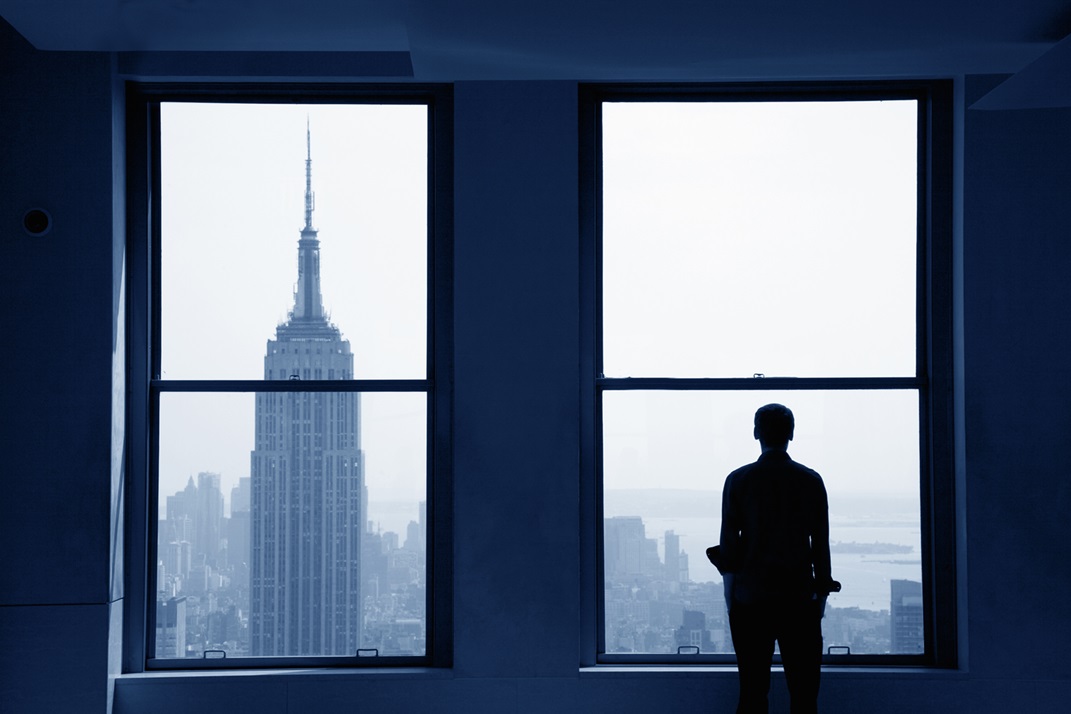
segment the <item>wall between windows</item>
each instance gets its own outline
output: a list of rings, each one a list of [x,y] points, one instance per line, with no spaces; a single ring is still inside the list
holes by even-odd
[[[579,672],[581,568],[579,559],[577,94],[575,82],[458,83],[455,88],[455,328],[454,667],[440,672],[150,676],[121,678],[115,689],[115,712],[257,711],[262,712],[630,712],[672,709],[733,711],[734,672]],[[121,165],[110,63],[106,56],[36,53],[0,22],[0,167],[0,278],[4,287],[2,367],[4,480],[0,509],[0,697],[5,712],[107,712],[117,607],[114,474],[113,381],[119,313],[115,163]],[[1071,111],[967,112],[963,143],[963,374],[966,442],[965,557],[971,579],[964,586],[969,669],[954,673],[828,672],[823,682],[822,706],[830,710],[885,712],[954,712],[1063,711],[1071,689],[1059,652],[1071,634],[1068,520],[1071,490],[1063,455],[1071,428],[1068,320],[1071,210]],[[57,220],[52,235],[32,240],[19,228],[23,210],[43,204]],[[784,679],[774,678],[774,708],[785,710]],[[967,82],[968,98],[992,83],[981,77]]]

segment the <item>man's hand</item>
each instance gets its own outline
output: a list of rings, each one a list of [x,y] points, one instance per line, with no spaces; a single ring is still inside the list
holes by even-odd
[[[705,552],[708,559],[718,570],[720,573],[724,574],[720,545],[716,545],[707,548]]]
[[[831,593],[840,592],[842,587],[841,582],[830,579],[823,582],[816,583],[816,593],[821,596],[827,596]]]

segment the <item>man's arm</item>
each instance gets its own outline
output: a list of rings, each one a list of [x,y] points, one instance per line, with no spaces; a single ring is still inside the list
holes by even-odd
[[[726,479],[723,489],[722,500],[722,514],[720,538],[720,556],[722,564],[722,572],[734,572],[737,568],[741,555],[740,530],[739,513],[733,502],[732,483],[733,477],[731,473]]]
[[[819,479],[811,539],[812,560],[817,593],[824,596],[840,590],[840,584],[832,579],[829,537],[828,502],[827,495],[823,482]]]

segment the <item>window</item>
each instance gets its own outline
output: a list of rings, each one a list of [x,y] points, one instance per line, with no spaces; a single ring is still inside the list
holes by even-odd
[[[422,89],[263,94],[236,87],[195,91],[140,86],[131,92],[130,175],[145,173],[147,186],[131,185],[132,226],[131,427],[131,462],[145,466],[132,491],[146,509],[132,519],[143,524],[143,552],[129,558],[144,597],[143,615],[128,618],[128,641],[141,658],[127,669],[276,665],[441,663],[448,652],[448,534],[441,524],[449,473],[449,213],[448,94]]]
[[[590,198],[585,261],[591,363],[587,365],[591,488],[585,492],[598,522],[589,536],[596,554],[595,661],[731,662],[732,650],[721,579],[703,552],[719,538],[722,485],[728,472],[758,457],[751,419],[759,405],[780,401],[794,410],[798,426],[789,453],[822,474],[829,494],[833,572],[844,590],[830,597],[823,626],[829,661],[942,664],[952,662],[951,444],[948,434],[950,277],[947,188],[947,97],[943,85],[886,85],[688,90],[657,88],[590,89],[583,124],[587,133]]]

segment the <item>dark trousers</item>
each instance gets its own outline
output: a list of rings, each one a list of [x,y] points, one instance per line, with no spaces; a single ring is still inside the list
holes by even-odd
[[[815,601],[759,604],[732,603],[729,616],[732,639],[737,659],[740,691],[737,714],[767,714],[770,673],[775,640],[779,645],[791,702],[791,714],[816,714],[822,652],[822,636],[821,631],[822,603]]]

